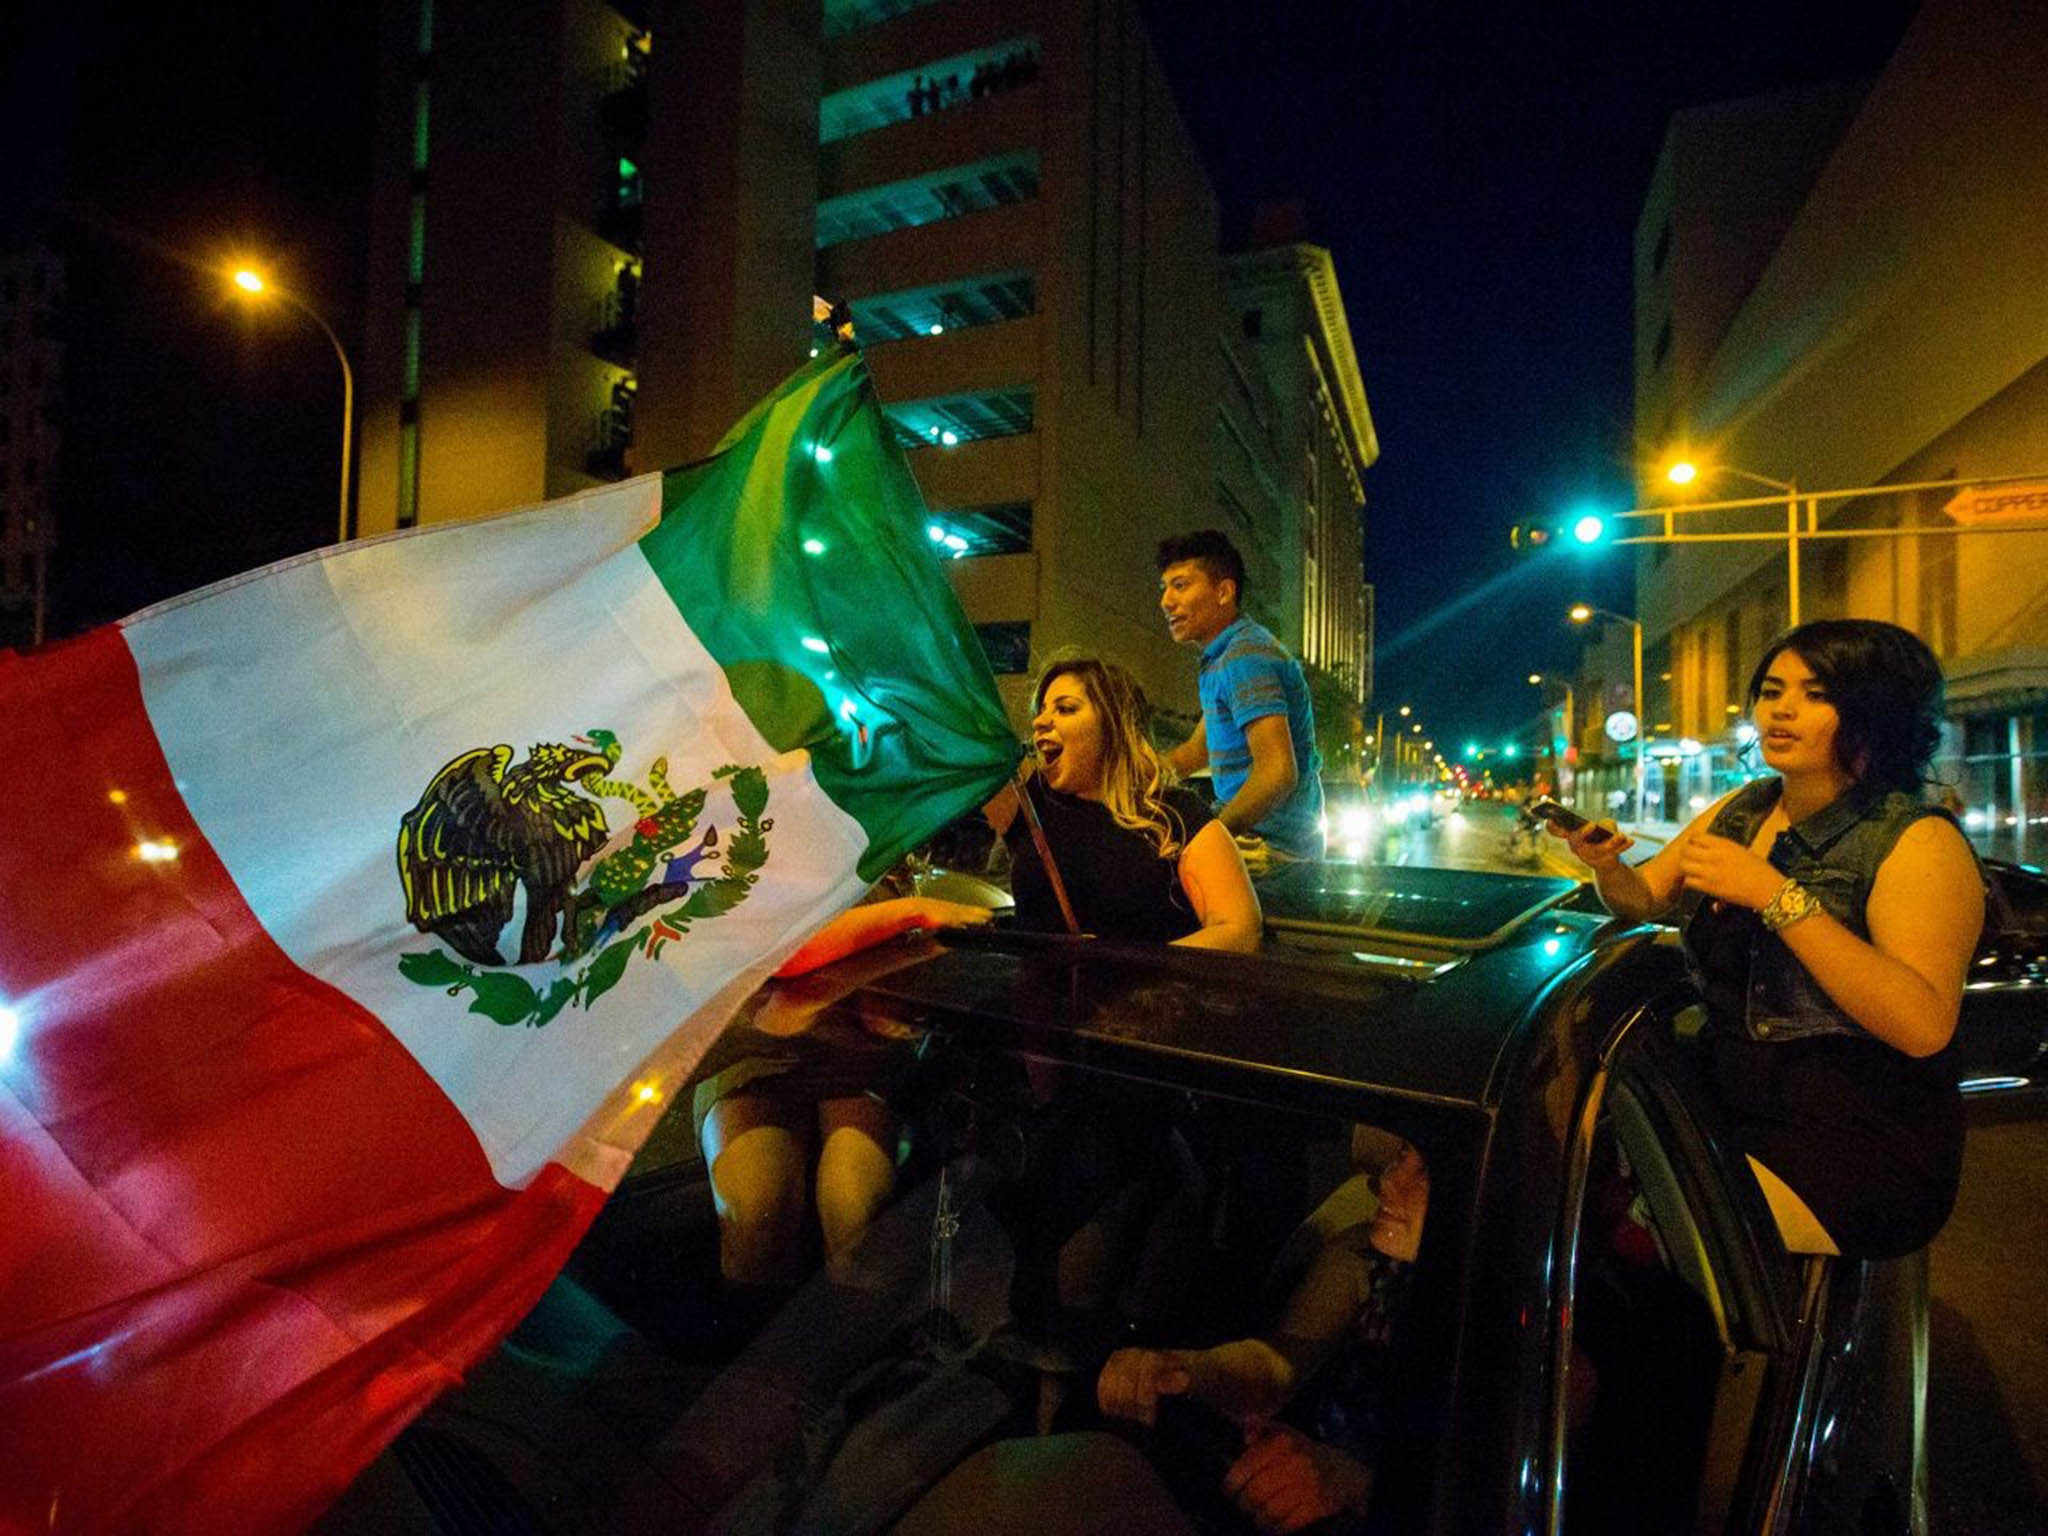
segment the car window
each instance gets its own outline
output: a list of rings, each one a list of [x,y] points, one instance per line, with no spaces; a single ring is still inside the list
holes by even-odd
[[[1433,1199],[1428,1131],[1272,1108],[1022,1055],[994,1043],[918,1036],[851,1007],[810,1018],[795,1034],[730,1031],[569,1267],[579,1305],[527,1327],[481,1377],[546,1359],[575,1365],[482,1408],[471,1391],[454,1394],[401,1442],[397,1461],[431,1442],[442,1465],[452,1436],[470,1463],[501,1464],[505,1445],[565,1461],[579,1448],[546,1428],[567,1413],[609,1403],[626,1360],[662,1387],[658,1403],[637,1399],[608,1419],[614,1464],[641,1466],[641,1483],[690,1491],[695,1519],[723,1530],[883,1531],[928,1500],[955,1498],[975,1456],[1073,1455],[1068,1481],[1085,1494],[1103,1435],[1142,1443],[1158,1497],[1205,1518],[1229,1506],[1223,1483],[1256,1421],[1284,1426],[1360,1468],[1361,1499],[1426,1483],[1433,1394],[1447,1376],[1436,1308],[1415,1305],[1436,1258],[1423,1246]],[[629,1530],[630,1479],[556,1471],[582,1490],[573,1529]],[[1145,1404],[1132,1352],[1211,1362]]]

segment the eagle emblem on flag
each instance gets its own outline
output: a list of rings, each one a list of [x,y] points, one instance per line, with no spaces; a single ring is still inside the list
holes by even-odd
[[[729,790],[736,820],[722,845],[716,824],[697,834],[713,785],[676,792],[668,783],[666,758],[652,762],[645,786],[611,776],[622,754],[614,733],[594,729],[567,743],[541,742],[519,762],[508,744],[469,749],[445,763],[400,822],[396,853],[408,922],[452,948],[407,954],[398,963],[402,975],[418,984],[476,993],[470,1009],[503,1024],[546,1025],[567,1006],[588,1006],[617,982],[636,952],[657,959],[666,943],[683,938],[693,923],[722,915],[746,898],[768,857],[767,778],[760,767],[729,764],[714,771],[713,783]],[[500,945],[520,894],[526,899],[516,965],[535,966],[554,958],[562,972],[543,989],[509,970]],[[629,839],[613,834],[603,801],[626,801],[636,812]]]

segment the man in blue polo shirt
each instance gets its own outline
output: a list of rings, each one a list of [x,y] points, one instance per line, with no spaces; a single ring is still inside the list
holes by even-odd
[[[1239,612],[1245,581],[1243,560],[1224,533],[1206,530],[1162,541],[1158,548],[1162,610],[1174,640],[1196,647],[1201,655],[1199,685],[1203,716],[1193,735],[1166,755],[1183,776],[1207,764],[1212,772],[1220,819],[1235,836],[1261,838],[1271,853],[1290,858],[1319,858],[1322,853],[1320,766],[1308,687],[1300,665],[1268,630]]]

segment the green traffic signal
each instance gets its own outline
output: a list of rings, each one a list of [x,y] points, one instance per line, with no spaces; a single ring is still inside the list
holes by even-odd
[[[1565,541],[1583,548],[1606,544],[1611,534],[1610,519],[1597,510],[1584,509],[1567,516],[1530,519],[1515,524],[1510,531],[1511,547],[1528,550],[1542,549],[1554,542]]]

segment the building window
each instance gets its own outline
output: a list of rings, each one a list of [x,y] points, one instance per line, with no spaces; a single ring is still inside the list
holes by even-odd
[[[419,433],[415,401],[413,414],[401,419],[399,443],[397,526],[401,528],[415,527],[418,522],[419,460]]]
[[[2048,855],[2048,714],[2036,709],[2026,713],[1969,716],[1963,723],[1960,791],[1964,801],[1963,828],[1981,854],[2022,862],[2039,862]]]
[[[931,509],[926,534],[943,559],[1023,553],[1030,551],[1032,534],[1032,503],[1020,502],[969,508]]]
[[[877,24],[934,2],[934,0],[825,0],[822,21],[823,37],[830,38],[843,35]]]
[[[951,331],[1026,317],[1036,311],[1035,277],[1028,270],[990,274],[913,290],[904,290],[853,300],[850,305],[858,338],[869,343],[942,335]]]
[[[429,87],[426,80],[422,79],[415,83],[412,159],[411,168],[415,174],[425,173],[428,162],[429,130]]]
[[[913,118],[960,107],[1031,84],[1039,73],[1039,47],[1035,37],[1015,36],[965,52],[931,60],[918,67],[869,80],[825,96],[819,108],[819,143],[830,144]]]
[[[967,442],[1028,434],[1034,429],[1035,398],[1031,390],[1007,390],[927,399],[886,407],[885,412],[894,427],[899,445],[908,449],[951,449]]]
[[[401,399],[416,400],[420,387],[421,313],[417,307],[410,307],[405,311],[403,340],[401,387]]]
[[[881,186],[832,197],[818,204],[815,243],[820,250],[846,242],[1036,198],[1039,186],[1039,159],[1035,150],[1022,150],[967,165],[951,167]]]
[[[973,627],[993,670],[997,675],[1015,675],[1028,672],[1030,663],[1030,621],[1011,621],[996,623],[979,624]]]

